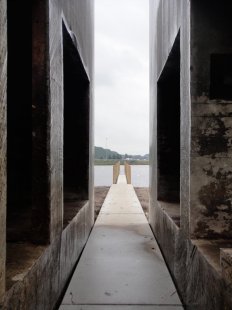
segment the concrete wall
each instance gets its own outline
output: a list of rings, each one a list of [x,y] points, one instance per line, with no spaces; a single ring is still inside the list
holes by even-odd
[[[227,1],[222,1],[219,8],[216,1],[193,1],[191,7],[191,92],[192,118],[191,141],[191,233],[193,238],[232,238],[232,145],[231,141],[232,133],[232,95],[230,99],[224,98],[221,93],[217,98],[212,98],[210,92],[214,93],[213,88],[213,79],[216,78],[211,76],[213,71],[213,62],[212,55],[221,55],[221,57],[227,55],[232,59],[232,24],[229,12],[232,10],[232,4]],[[232,88],[232,73],[227,77],[228,81],[228,87]],[[220,77],[220,66],[224,72],[223,64],[219,64],[218,72],[214,74]],[[224,66],[230,66],[230,73],[232,70],[232,61]]]
[[[7,37],[6,28],[7,30],[6,21],[6,2],[3,0],[0,4],[0,250],[1,248],[0,255],[0,301],[2,300],[5,289],[5,267],[6,245],[5,247],[6,239],[5,227],[6,221],[6,85],[7,63]]]
[[[190,3],[182,1],[159,1],[157,10],[154,9],[154,1],[151,2],[152,11],[157,13],[152,13],[150,20],[151,34],[151,45],[150,60],[151,64],[150,85],[151,118],[150,127],[151,136],[150,145],[150,151],[152,160],[151,171],[151,202],[152,200],[151,215],[154,211],[155,205],[159,205],[157,198],[157,83],[176,37],[180,28],[181,67],[181,84],[180,93],[181,101],[186,103],[181,105],[181,119],[180,123],[181,131],[180,144],[181,142],[180,153],[181,162],[180,171],[180,198],[181,230],[188,235],[189,225],[189,203],[190,199],[189,194],[190,174],[189,176],[190,168],[190,96],[189,73],[187,69],[190,61],[189,54],[189,46],[185,44],[185,40],[189,41],[189,23],[188,14],[183,14],[183,21],[181,18],[182,9],[188,11],[185,6]],[[187,46],[183,48],[183,43]]]
[[[209,99],[209,76],[210,70],[209,53],[231,53],[231,31],[230,20],[225,11],[231,11],[223,5],[219,8],[215,1],[192,1],[186,0],[174,1],[162,0],[158,1],[150,0],[150,152],[151,156],[150,173],[150,209],[149,220],[174,280],[187,309],[228,309],[232,306],[229,297],[228,274],[232,267],[228,266],[226,282],[220,264],[220,247],[232,248],[231,235],[231,143],[231,102],[219,99],[214,100]],[[178,33],[180,28],[180,131],[180,203],[179,207],[180,225],[176,224],[173,215],[174,205],[158,199],[157,189],[159,180],[158,174],[157,133],[157,90],[157,84],[162,76],[162,72],[167,68],[168,60],[173,51],[173,44]]]
[[[0,217],[0,244],[1,248],[0,265],[0,302],[3,309],[53,309],[58,302],[67,281],[75,265],[87,239],[94,221],[93,195],[93,92],[93,1],[89,0],[85,1],[35,0],[32,6],[33,19],[32,28],[33,33],[32,46],[32,95],[32,168],[32,206],[28,206],[31,215],[28,219],[30,233],[18,243],[11,238],[7,245],[7,265],[5,264],[6,256],[6,236],[5,231],[6,221],[5,217],[6,203],[6,131],[6,86],[7,82],[6,67],[6,29],[7,21],[5,0],[0,2],[0,48],[0,108],[1,112],[0,133],[0,204],[1,208]],[[87,161],[86,170],[88,182],[88,191],[79,212],[74,214],[64,230],[63,189],[63,115],[64,107],[63,68],[63,47],[62,22],[64,22],[69,33],[79,54],[81,62],[89,81],[88,106],[88,115],[85,115],[87,127],[84,132],[86,136],[81,138],[88,140],[90,144],[86,147]],[[22,104],[22,99],[18,98],[18,103]],[[74,142],[76,135],[74,131],[73,136]],[[24,56],[29,65],[28,59]]]

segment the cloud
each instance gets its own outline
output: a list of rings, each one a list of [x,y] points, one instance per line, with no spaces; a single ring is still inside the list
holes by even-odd
[[[95,0],[95,145],[105,146],[107,139],[108,147],[122,153],[139,153],[144,154],[148,152],[148,128],[149,116],[148,93],[149,75],[148,39],[149,34],[148,25],[149,16],[148,4],[148,0]]]

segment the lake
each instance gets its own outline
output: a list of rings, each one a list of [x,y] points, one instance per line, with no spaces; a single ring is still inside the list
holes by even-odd
[[[131,165],[132,182],[133,186],[138,187],[148,187],[149,185],[149,166],[147,165]],[[94,185],[97,186],[110,186],[112,185],[113,173],[113,166],[95,166],[94,169],[94,180],[95,178]],[[124,174],[124,165],[121,165],[121,174]]]

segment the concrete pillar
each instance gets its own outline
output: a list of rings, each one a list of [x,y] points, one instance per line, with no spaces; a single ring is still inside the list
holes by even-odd
[[[1,0],[0,5],[0,250],[0,304],[3,297],[5,290],[5,270],[6,248],[6,95],[7,73],[7,27],[6,2],[5,0]]]
[[[180,31],[180,48],[182,52],[180,67],[181,74],[180,79],[180,88],[181,110],[180,125],[181,129],[180,144],[180,158],[181,162],[180,169],[180,224],[181,232],[183,237],[188,238],[190,229],[190,159],[191,149],[190,145],[191,127],[191,109],[190,86],[190,45],[185,43],[190,41],[190,1],[182,1],[181,8],[182,27]],[[183,28],[186,31],[182,31]]]
[[[49,0],[49,25],[48,32],[49,52],[48,59],[49,67],[48,71],[49,77],[49,94],[48,103],[51,117],[49,118],[48,127],[50,136],[49,145],[49,160],[50,182],[49,186],[50,192],[49,191],[50,211],[50,238],[51,242],[61,234],[63,221],[63,58],[62,35],[62,19],[61,0]]]

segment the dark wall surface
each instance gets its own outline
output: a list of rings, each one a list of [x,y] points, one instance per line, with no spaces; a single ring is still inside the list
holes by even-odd
[[[21,77],[22,71],[31,78],[31,69],[26,73],[25,63],[31,63],[31,53],[26,46],[19,46],[16,37],[27,36],[26,29],[30,29],[29,16],[18,1],[8,0],[8,18],[6,14],[6,2],[0,1],[0,67],[1,71],[0,82],[0,163],[0,200],[1,204],[0,215],[0,302],[3,309],[53,309],[57,304],[67,281],[75,265],[87,239],[93,223],[93,180],[92,176],[93,142],[92,132],[93,124],[92,106],[93,98],[93,1],[34,0],[32,4],[32,106],[30,102],[27,80]],[[76,149],[80,143],[83,148],[82,155],[76,157],[76,173],[79,177],[76,186],[84,197],[82,207],[72,215],[64,229],[63,220],[64,175],[63,177],[64,121],[65,114],[68,126],[71,125],[72,136],[65,137]],[[62,23],[66,24],[67,30],[75,45],[76,52],[63,53],[63,42]],[[67,117],[64,108],[64,74],[67,70],[72,72],[66,81],[66,98],[75,113]],[[8,199],[7,210],[8,219],[6,223],[6,160],[8,160]],[[8,23],[9,60],[7,73],[6,52],[7,48],[6,33]],[[5,264],[6,256],[6,225],[8,233],[7,264]],[[9,91],[8,101],[6,106],[6,82],[8,83]],[[6,135],[8,131],[8,153],[6,157]],[[8,127],[6,127],[6,107],[8,111]],[[21,17],[25,16],[24,23],[21,23]],[[20,26],[15,28],[16,20]],[[82,69],[75,70],[75,66]],[[64,57],[66,65],[64,69]]]
[[[230,288],[231,278],[223,268],[223,259],[220,260],[220,248],[228,248],[227,256],[232,246],[231,237],[231,192],[232,158],[231,153],[232,121],[232,107],[228,90],[231,81],[230,74],[231,36],[230,1],[223,1],[220,5],[215,1],[178,1],[164,0],[156,1],[150,0],[150,9],[150,133],[150,205],[149,220],[184,303],[187,309],[222,309],[231,308]],[[174,41],[180,28],[180,184],[180,228],[173,219],[171,212],[159,198],[157,187],[159,180],[159,134],[159,112],[160,80],[167,64]],[[172,85],[171,80],[163,87],[163,92],[167,98]],[[165,125],[169,118],[169,111],[163,113],[162,119]],[[223,91],[227,92],[226,96],[220,97]],[[226,259],[228,270],[232,267]]]

